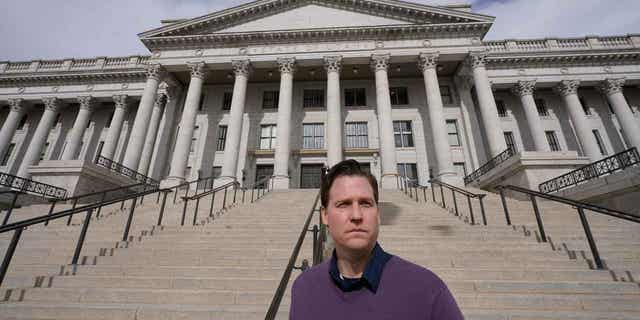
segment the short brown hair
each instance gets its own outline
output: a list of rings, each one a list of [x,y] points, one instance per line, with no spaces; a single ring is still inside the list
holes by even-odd
[[[329,192],[333,183],[338,177],[345,176],[357,176],[366,178],[373,190],[375,202],[378,203],[379,199],[378,184],[377,179],[368,171],[362,170],[360,164],[355,160],[344,160],[333,166],[328,172],[326,176],[322,179],[322,183],[320,191],[321,195],[321,204],[326,209],[329,201]]]

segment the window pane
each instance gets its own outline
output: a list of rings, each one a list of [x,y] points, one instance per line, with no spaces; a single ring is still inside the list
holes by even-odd
[[[218,129],[218,138],[216,151],[224,151],[225,146],[226,142],[227,128],[227,126],[219,126]]]
[[[440,86],[440,90],[442,101],[445,104],[450,104],[454,101],[452,101],[451,91],[449,86]]]
[[[222,110],[230,110],[232,102],[233,93],[231,92],[224,92],[223,97]]]

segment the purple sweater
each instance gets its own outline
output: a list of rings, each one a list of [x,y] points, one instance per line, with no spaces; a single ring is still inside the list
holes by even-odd
[[[374,293],[366,288],[350,292],[344,292],[339,289],[332,280],[329,273],[329,260],[310,269],[301,274],[293,284],[290,316],[291,320],[365,319],[370,320],[387,319],[418,320],[455,320],[464,319],[453,297],[443,281],[430,271],[424,268],[394,256],[385,264],[378,290]]]

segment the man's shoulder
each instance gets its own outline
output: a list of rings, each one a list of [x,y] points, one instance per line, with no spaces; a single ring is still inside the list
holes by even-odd
[[[317,286],[318,281],[326,280],[328,276],[329,269],[329,265],[330,259],[324,262],[310,268],[301,273],[296,279],[293,284],[294,288],[302,288],[310,286]]]
[[[393,277],[395,282],[404,280],[413,284],[421,284],[429,288],[438,290],[446,287],[446,285],[442,279],[433,272],[426,268],[394,255],[389,261],[387,266],[389,273],[388,275]]]

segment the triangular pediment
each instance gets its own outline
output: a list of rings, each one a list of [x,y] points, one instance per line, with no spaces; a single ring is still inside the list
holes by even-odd
[[[226,34],[274,31],[282,31],[340,28],[369,27],[376,27],[392,25],[409,25],[483,23],[492,23],[494,18],[489,16],[456,10],[444,7],[430,6],[402,1],[390,0],[259,0],[246,4],[192,19],[180,20],[175,23],[139,34],[142,40],[166,37],[174,37],[197,36],[211,34]]]

